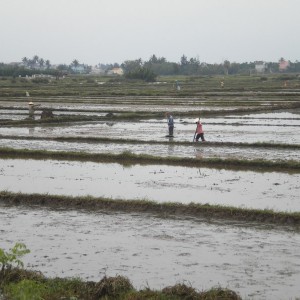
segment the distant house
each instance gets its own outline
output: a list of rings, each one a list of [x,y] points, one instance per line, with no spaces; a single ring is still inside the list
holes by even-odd
[[[255,69],[256,73],[262,74],[266,72],[267,68],[267,64],[264,62],[256,62],[255,65]]]
[[[99,74],[97,75],[105,74],[105,70],[99,66],[98,65],[93,67],[92,66],[90,74],[96,74],[94,75]]]
[[[120,76],[124,74],[124,72],[122,68],[114,68],[112,69],[107,71],[107,75],[120,75]]]
[[[9,65],[12,66],[22,66],[25,65],[21,62],[10,62]]]
[[[85,73],[85,68],[83,64],[80,64],[76,66],[73,65],[71,68],[74,73],[81,73],[79,74]]]
[[[290,64],[290,62],[283,59],[282,58],[279,62],[279,71],[285,71],[289,68]]]

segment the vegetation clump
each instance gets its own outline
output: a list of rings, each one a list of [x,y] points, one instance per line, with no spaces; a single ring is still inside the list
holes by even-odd
[[[162,293],[169,296],[177,297],[181,299],[185,299],[190,300],[199,299],[199,295],[193,287],[190,287],[184,284],[175,284],[177,285],[167,287],[162,290]]]
[[[29,252],[24,244],[18,243],[8,252],[0,248],[0,261],[1,265],[0,276],[0,297],[3,293],[4,299],[21,300],[51,300],[55,299],[82,300],[96,300],[100,299],[113,300],[122,300],[165,299],[184,299],[188,300],[215,299],[228,299],[237,300],[242,299],[233,291],[220,288],[202,292],[198,292],[193,288],[182,284],[178,284],[165,288],[161,291],[155,291],[148,288],[140,291],[136,290],[131,283],[128,278],[119,275],[115,277],[105,277],[97,283],[93,282],[85,282],[77,278],[46,278],[39,272],[24,270],[23,263],[19,258]]]
[[[23,243],[16,243],[14,247],[8,252],[7,252],[0,248],[0,281],[5,279],[8,276],[12,276],[14,279],[13,273],[12,271],[13,267],[23,267],[23,262],[21,261],[21,257],[30,252]]]
[[[109,296],[115,296],[119,297],[123,294],[132,290],[133,290],[133,287],[130,281],[125,277],[121,276],[111,277],[107,277],[105,276],[100,282],[96,284],[95,289],[95,296],[98,300],[102,297]]]

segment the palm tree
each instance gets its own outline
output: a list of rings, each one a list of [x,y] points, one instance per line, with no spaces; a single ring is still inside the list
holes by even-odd
[[[72,62],[72,64],[76,69],[79,65],[79,61],[76,59],[75,58]]]
[[[41,68],[43,67],[45,62],[43,58],[40,58],[38,62]]]
[[[39,59],[40,58],[36,55],[34,55],[33,58],[34,63],[37,63]]]
[[[46,64],[47,69],[49,69],[51,65],[49,60],[46,60],[45,64]]]
[[[28,58],[27,57],[23,57],[22,60],[23,63],[26,67],[28,64]]]
[[[223,64],[225,73],[225,75],[228,75],[230,66],[230,61],[226,60],[225,60]]]

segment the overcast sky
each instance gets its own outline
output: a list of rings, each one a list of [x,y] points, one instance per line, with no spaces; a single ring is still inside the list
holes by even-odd
[[[259,60],[270,61],[278,61],[281,57],[293,61],[300,60],[300,0],[0,0],[0,62],[10,62],[21,61],[23,57],[32,58],[35,54],[54,64],[64,63],[69,64],[75,59],[82,63],[93,65],[100,63],[121,63],[126,60],[139,59],[148,60],[153,53],[159,57],[165,57],[168,61],[179,62],[182,55],[199,58],[200,62],[221,63],[226,59],[232,62],[247,62]]]

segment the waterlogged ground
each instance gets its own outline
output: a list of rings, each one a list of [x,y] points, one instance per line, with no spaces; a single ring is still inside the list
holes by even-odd
[[[241,224],[209,223],[194,219],[163,219],[148,215],[124,214],[113,214],[97,212],[71,211],[18,207],[6,207],[0,204],[0,221],[1,247],[7,250],[16,242],[24,242],[32,252],[24,257],[25,267],[41,271],[48,277],[58,276],[63,277],[78,276],[84,279],[98,281],[104,276],[124,275],[130,279],[137,289],[148,287],[157,289],[183,282],[200,290],[220,285],[238,291],[243,299],[294,299],[300,295],[299,283],[300,279],[300,232],[280,230],[263,225],[253,225],[246,227]]]
[[[64,151],[98,153],[110,153],[119,154],[125,151],[129,151],[135,154],[149,154],[162,157],[166,157],[170,156],[174,157],[207,158],[212,158],[216,157],[220,158],[253,159],[251,160],[261,159],[274,161],[279,160],[287,161],[285,160],[300,160],[300,150],[294,149],[260,148],[248,147],[239,148],[231,146],[216,146],[210,147],[207,143],[204,148],[201,143],[192,143],[188,147],[187,145],[165,144],[138,144],[116,143],[104,143],[64,142],[45,140],[14,139],[8,139],[0,139],[0,147],[8,147],[16,149],[44,150],[51,151]]]
[[[76,111],[80,110],[84,112],[89,110],[106,112],[110,111],[119,112],[123,111],[140,112],[167,112],[165,111],[179,112],[194,111],[195,109],[202,110],[236,110],[242,106],[243,108],[252,107],[270,106],[271,102],[267,100],[254,101],[254,102],[248,99],[247,103],[240,99],[235,99],[234,103],[230,98],[230,104],[224,101],[224,94],[223,97],[218,97],[211,101],[207,100],[206,97],[198,98],[189,97],[181,98],[140,96],[134,97],[126,97],[119,96],[115,98],[113,97],[104,98],[98,97],[74,97],[70,98],[66,97],[60,97],[36,99],[23,99],[4,101],[0,101],[0,111],[5,112],[6,109],[18,110],[26,110],[28,107],[28,101],[33,101],[38,104],[40,104],[42,108],[48,109]],[[276,100],[273,99],[271,104],[276,105]]]
[[[49,210],[35,208],[9,207],[0,204],[0,226],[1,248],[9,249],[15,242],[24,242],[32,252],[25,259],[26,266],[41,271],[48,276],[79,276],[84,279],[97,281],[105,275],[112,276],[119,274],[129,277],[137,288],[160,288],[184,281],[199,289],[208,289],[219,284],[239,292],[243,299],[293,299],[300,296],[299,282],[300,278],[300,234],[286,229],[280,230],[270,226],[220,223],[209,223],[194,219],[161,219],[149,215],[100,213],[79,211]],[[159,202],[206,203],[245,208],[272,209],[279,211],[300,212],[300,175],[275,172],[236,171],[156,165],[149,166],[91,163],[45,160],[0,159],[0,190],[27,193],[45,193],[63,195],[88,195],[127,199],[147,199]],[[187,111],[221,110],[225,111],[282,104],[283,93],[223,92],[203,93],[196,97],[179,98],[138,96],[118,97],[49,97],[32,100],[45,108],[55,109],[54,115],[85,116],[104,117],[108,111],[116,114],[127,112],[172,112],[175,118],[174,141],[190,141],[190,146],[154,144],[59,142],[42,139],[46,137],[103,137],[117,140],[168,141],[166,119],[143,120],[131,122],[119,121],[80,122],[54,126],[47,125],[14,127],[0,126],[0,135],[21,137],[17,139],[0,138],[0,147],[5,147],[62,151],[81,151],[95,153],[120,153],[124,151],[161,156],[169,156],[207,158],[214,157],[228,158],[278,160],[300,160],[300,150],[267,148],[210,146],[192,143],[195,130],[194,118],[185,117]],[[259,142],[291,144],[300,144],[300,109],[269,113],[227,114],[202,119],[206,140],[216,142],[250,143]],[[1,99],[0,120],[22,120],[28,117],[27,105],[28,97]],[[297,95],[286,90],[283,95],[289,94],[290,101],[297,100]],[[33,135],[41,140],[25,140]],[[38,120],[41,111],[36,112]]]
[[[115,163],[103,164],[105,163],[41,160],[6,159],[8,160],[0,160],[0,190],[25,193],[45,193],[61,195],[83,196],[88,195],[99,197],[106,197],[114,199],[145,199],[160,202],[178,202],[186,204],[191,202],[203,204],[207,203],[244,208],[265,209],[272,209],[276,211],[286,211],[293,212],[300,211],[299,195],[300,191],[300,174],[290,174],[275,172],[260,173],[251,171],[235,171],[204,168],[196,168],[160,165],[141,166],[143,165],[124,166]]]
[[[36,136],[45,136],[52,137],[56,136],[100,137],[107,137],[115,139],[136,139],[146,141],[152,140],[161,141],[165,141],[168,131],[166,121],[162,121],[144,122],[92,122],[88,123],[84,122],[59,126],[43,126],[27,127],[8,127],[2,126],[0,129],[0,135],[14,135],[19,136],[29,134],[33,134]],[[205,136],[208,141],[229,142],[242,142],[246,143],[263,142],[293,144],[300,144],[300,126],[287,126],[267,125],[269,126],[255,125],[250,126],[244,125],[235,125],[207,124],[203,120],[203,127],[205,132]],[[177,141],[193,141],[194,134],[196,126],[191,121],[188,123],[183,121],[175,124],[174,134]]]

